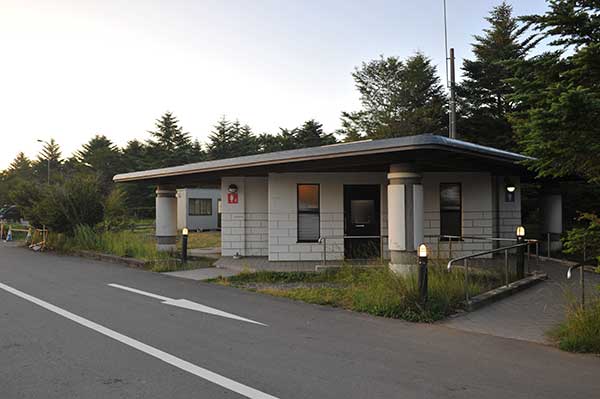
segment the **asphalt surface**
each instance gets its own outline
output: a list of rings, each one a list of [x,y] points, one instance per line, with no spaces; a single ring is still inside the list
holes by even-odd
[[[0,284],[30,296],[30,300],[0,288],[0,398],[243,398],[241,394],[169,363],[36,303],[42,301],[116,333],[188,362],[273,397],[283,398],[594,398],[600,393],[600,357],[565,353],[548,346],[451,329],[443,326],[414,324],[302,303],[189,280],[185,280],[92,260],[31,252],[25,249],[0,246]],[[267,324],[263,326],[167,305],[154,298],[111,287],[110,282],[170,298],[184,299]]]

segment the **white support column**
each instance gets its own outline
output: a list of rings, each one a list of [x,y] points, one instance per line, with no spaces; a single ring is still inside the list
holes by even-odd
[[[390,258],[390,268],[399,273],[409,273],[415,271],[417,263],[416,250],[419,244],[423,242],[423,224],[424,220],[423,189],[421,183],[422,176],[416,172],[411,164],[395,164],[390,166],[388,190],[388,223]]]
[[[156,188],[156,231],[157,247],[159,251],[176,251],[177,220],[177,206],[176,191],[174,187],[161,185]]]

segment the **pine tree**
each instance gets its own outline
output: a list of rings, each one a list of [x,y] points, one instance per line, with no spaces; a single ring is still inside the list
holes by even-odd
[[[233,152],[232,145],[233,140],[231,128],[231,123],[223,116],[214,127],[212,132],[209,136],[207,146],[209,159],[221,159],[230,157]]]
[[[77,151],[74,155],[75,160],[97,176],[101,189],[104,194],[108,194],[111,190],[113,186],[112,179],[114,175],[124,171],[121,152],[105,135],[96,135],[87,143],[83,145],[81,150]]]
[[[512,83],[516,88],[512,99],[519,105],[511,115],[519,143],[526,154],[536,157],[528,163],[542,177],[556,177],[578,175],[584,177],[591,183],[600,184],[600,70],[600,5],[597,1],[585,0],[553,0],[548,11],[542,15],[527,16],[524,20],[532,24],[542,38],[552,38],[551,45],[558,47],[558,51],[545,53],[519,63]]]
[[[33,164],[34,173],[39,182],[46,182],[48,179],[48,164],[50,168],[50,182],[55,182],[62,179],[62,174],[61,176],[63,162],[62,159],[62,153],[59,144],[52,138],[49,142],[45,142],[44,146],[38,155],[36,160]]]
[[[295,144],[296,148],[301,148],[312,147],[331,144],[335,143],[336,141],[335,137],[331,134],[325,134],[323,131],[322,124],[312,119],[307,121],[299,128],[295,132]]]
[[[166,167],[190,163],[195,156],[193,149],[193,143],[190,137],[189,133],[183,131],[176,117],[171,112],[167,112],[160,118],[156,120],[156,130],[150,132],[151,138],[148,142],[148,148],[150,157],[153,161],[155,167]]]
[[[19,152],[15,158],[10,164],[8,169],[8,173],[12,175],[21,175],[29,172],[31,168],[32,162],[23,152]]]
[[[381,138],[403,136],[427,133],[445,133],[446,115],[445,105],[446,99],[435,66],[431,65],[431,60],[421,53],[417,53],[404,61],[396,57],[382,58],[365,63],[352,74],[361,97],[362,110],[342,113],[342,124],[346,133],[346,140],[355,140],[365,138]]]
[[[515,150],[515,141],[513,135],[513,130],[506,115],[514,110],[514,103],[509,99],[514,87],[506,80],[512,77],[514,72],[512,67],[516,61],[523,60],[530,48],[529,41],[521,39],[527,25],[521,26],[513,15],[511,6],[504,2],[493,8],[486,20],[490,23],[482,36],[474,35],[475,41],[472,45],[473,49],[474,59],[470,60],[466,59],[463,64],[464,79],[457,89],[461,117],[458,122],[458,129],[460,138],[472,141],[484,145],[511,150]]]

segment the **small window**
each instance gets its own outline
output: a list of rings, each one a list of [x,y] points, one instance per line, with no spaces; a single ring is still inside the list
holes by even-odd
[[[199,199],[195,198],[189,198],[189,207],[188,214],[191,216],[208,216],[212,215],[212,199],[208,198],[208,199],[203,198]]]
[[[320,215],[319,192],[319,185],[313,184],[298,184],[297,189],[298,217],[298,242],[317,242],[320,235]]]
[[[461,193],[461,185],[458,183],[442,183],[440,186],[440,235],[453,236],[462,236],[462,211],[461,206],[462,202]]]

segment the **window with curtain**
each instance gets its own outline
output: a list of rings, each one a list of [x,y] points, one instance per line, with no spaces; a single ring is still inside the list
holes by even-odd
[[[461,236],[462,234],[462,202],[461,183],[440,183],[440,235]]]
[[[320,214],[319,191],[319,184],[299,184],[297,187],[297,213],[298,242],[317,242],[320,235]]]
[[[191,216],[208,216],[212,215],[212,199],[208,198],[209,199],[199,198],[189,198],[189,205],[188,214]]]

